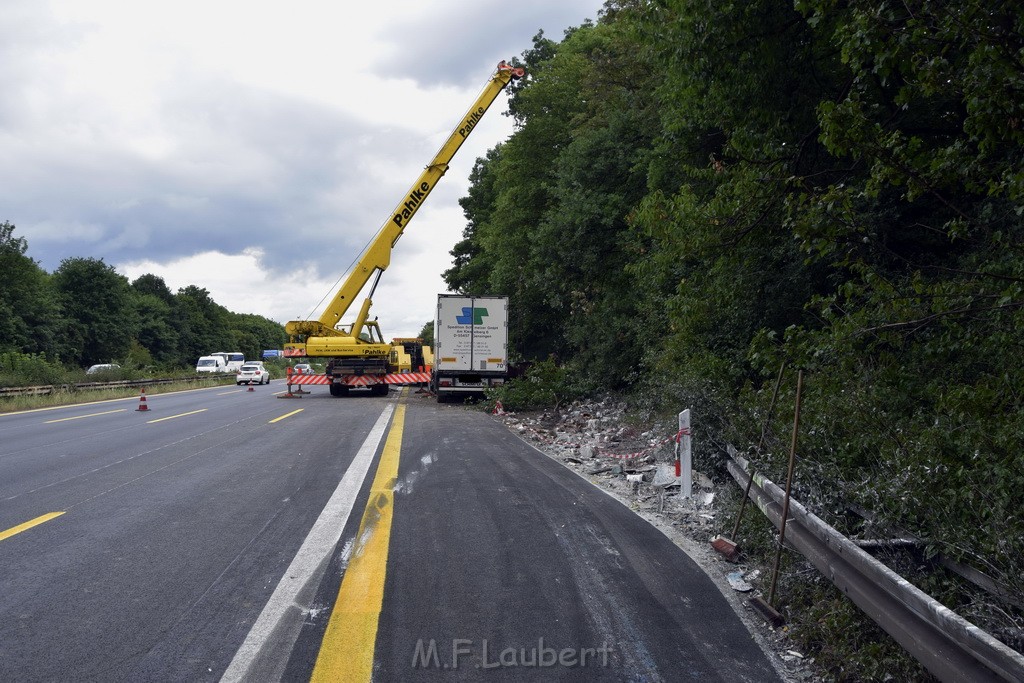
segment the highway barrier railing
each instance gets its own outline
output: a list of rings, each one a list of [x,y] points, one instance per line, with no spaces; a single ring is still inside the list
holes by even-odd
[[[39,396],[62,392],[94,390],[105,390],[121,388],[130,388],[165,384],[210,381],[210,376],[131,380],[123,380],[107,382],[90,382],[53,385],[20,387],[0,387],[0,397],[31,396]],[[220,379],[229,378],[226,375]]]
[[[791,498],[785,536],[786,544],[802,555],[938,679],[945,681],[1024,681],[1024,656],[935,600],[872,556]],[[778,529],[781,523],[784,491],[762,475],[754,473],[748,496]],[[743,489],[751,478],[748,461],[739,456],[731,456],[727,463],[729,472]]]

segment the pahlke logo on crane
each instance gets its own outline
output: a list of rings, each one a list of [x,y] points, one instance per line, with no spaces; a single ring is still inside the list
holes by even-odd
[[[461,325],[483,325],[483,318],[488,315],[488,310],[484,308],[462,307],[462,316],[456,316],[456,322]]]
[[[419,186],[413,188],[403,205],[399,209],[393,216],[392,221],[398,226],[403,228],[415,213],[421,203],[425,200],[431,189],[429,183],[425,181],[421,181]]]
[[[486,110],[483,106],[480,106],[468,116],[463,125],[459,129],[459,133],[464,139],[475,127],[475,126],[483,116]]]

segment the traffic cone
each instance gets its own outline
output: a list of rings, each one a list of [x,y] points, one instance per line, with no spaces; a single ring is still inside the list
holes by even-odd
[[[248,390],[250,392],[254,391],[254,387],[252,383],[249,383]]]
[[[140,402],[137,411],[149,411],[146,401],[145,388],[141,388]]]
[[[500,400],[496,402],[492,414],[497,415],[504,415],[505,413],[503,406]]]

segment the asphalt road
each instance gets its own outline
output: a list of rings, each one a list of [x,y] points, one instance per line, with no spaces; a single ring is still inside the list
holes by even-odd
[[[716,587],[678,547],[624,506],[522,441],[485,413],[393,390],[389,399],[356,396],[335,399],[319,386],[302,399],[279,400],[277,384],[254,389],[226,387],[148,397],[144,412],[135,399],[0,416],[0,680],[36,681],[361,680],[678,680],[769,681],[779,678]]]

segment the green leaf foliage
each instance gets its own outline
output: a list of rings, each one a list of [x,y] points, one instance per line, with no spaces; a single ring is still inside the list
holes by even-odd
[[[539,36],[523,57],[529,75],[513,91],[509,108],[519,125],[511,138],[478,162],[464,209],[469,222],[448,281],[462,292],[510,295],[515,349],[528,360],[555,358],[577,386],[633,391],[636,406],[671,412],[691,406],[707,443],[761,447],[757,462],[780,481],[787,455],[797,367],[805,373],[797,484],[802,498],[824,517],[856,505],[874,512],[879,522],[917,534],[940,553],[984,570],[1019,593],[1024,592],[1024,390],[1024,193],[1024,14],[1019,2],[893,3],[878,0],[717,3],[690,0],[608,1],[598,22],[568,31],[560,43]],[[767,410],[781,364],[788,365],[777,405]]]
[[[48,354],[53,357],[62,356],[66,349],[60,306],[56,293],[51,284],[49,275],[32,259],[25,255],[28,247],[26,239],[14,236],[15,226],[5,221],[0,227],[0,351]]]
[[[94,362],[110,362],[124,355],[129,349],[137,327],[137,322],[129,306],[129,281],[100,259],[84,258],[70,258],[64,260],[53,276],[54,285],[64,310],[70,320],[69,335],[80,342],[71,360],[82,366]]]

